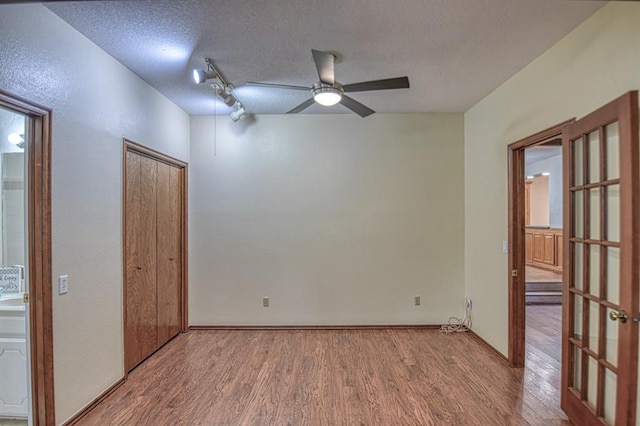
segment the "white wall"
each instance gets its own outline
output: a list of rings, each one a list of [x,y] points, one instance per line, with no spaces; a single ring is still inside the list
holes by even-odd
[[[463,115],[374,115],[364,120],[355,115],[296,115],[256,117],[256,121],[232,123],[227,116],[218,116],[217,129],[211,116],[196,116],[191,118],[189,315],[191,324],[275,325],[382,324],[434,324],[446,322],[449,316],[463,314],[463,210]],[[262,308],[262,296],[270,296],[271,308]],[[422,297],[422,306],[413,306],[415,294]]]
[[[549,180],[547,176],[535,176],[529,188],[530,202],[530,226],[540,226],[549,227]]]
[[[9,152],[0,154],[0,198],[0,206],[2,210],[1,227],[2,247],[0,259],[2,267],[25,264],[26,255],[25,250],[25,213],[26,206],[25,187],[25,156],[23,152]]]
[[[69,294],[62,296],[55,295],[53,300],[56,421],[60,424],[123,376],[121,211],[122,207],[122,138],[126,137],[184,160],[188,160],[189,116],[41,5],[0,5],[0,64],[0,88],[53,109],[52,148],[52,189],[53,275],[69,274]]]
[[[562,228],[563,215],[562,204],[563,177],[562,172],[562,155],[558,155],[553,157],[527,165],[525,169],[525,176],[534,175],[546,172],[549,173],[548,180],[548,220],[550,228]]]
[[[632,2],[613,2],[606,5],[571,33],[480,102],[465,113],[465,278],[466,294],[474,300],[474,327],[477,333],[503,353],[507,353],[507,281],[507,256],[501,253],[501,241],[507,239],[507,145],[522,138],[571,118],[583,116],[628,91],[640,89],[640,4]]]

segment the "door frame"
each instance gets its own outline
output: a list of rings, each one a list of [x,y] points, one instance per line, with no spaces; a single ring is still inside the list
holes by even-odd
[[[188,331],[188,242],[188,163],[133,141],[124,138],[123,141],[123,207],[122,211],[123,271],[123,328],[127,322],[127,313],[125,296],[127,287],[127,248],[125,243],[126,239],[127,183],[127,153],[132,152],[158,161],[163,162],[181,169],[182,175],[182,194],[183,192],[181,215],[182,215],[181,226],[181,287],[180,291],[181,297],[181,333]],[[125,365],[125,377],[129,374]],[[126,358],[126,347],[124,347],[124,354]]]
[[[522,368],[525,362],[525,320],[526,316],[525,307],[525,202],[524,197],[525,175],[525,149],[557,139],[562,139],[562,131],[568,125],[574,122],[576,118],[572,118],[542,131],[512,143],[508,145],[508,271],[508,361],[511,366]]]
[[[25,139],[27,146],[27,172],[28,178],[27,205],[29,296],[29,327],[31,380],[32,422],[34,426],[55,424],[53,341],[51,266],[51,113],[50,109],[9,93],[0,89],[0,105],[26,115],[29,137]]]

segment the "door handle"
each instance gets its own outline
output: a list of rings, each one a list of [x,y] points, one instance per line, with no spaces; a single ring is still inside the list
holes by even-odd
[[[174,257],[169,257],[169,260],[172,261],[174,260]]]
[[[625,311],[621,311],[617,312],[615,311],[611,311],[609,315],[609,318],[614,321],[618,320],[622,323],[626,322],[628,317]]]
[[[137,271],[138,270],[141,270],[143,268],[140,266],[136,266]]]

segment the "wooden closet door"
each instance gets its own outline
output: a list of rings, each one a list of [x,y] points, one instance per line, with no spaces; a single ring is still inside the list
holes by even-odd
[[[162,162],[158,162],[157,187],[157,252],[158,256],[157,265],[157,317],[158,327],[157,340],[158,346],[162,345],[180,332],[181,328],[181,309],[182,305],[181,288],[182,272],[181,234],[182,198],[182,172],[179,168]]]
[[[157,162],[151,159],[132,152],[127,152],[126,201],[127,205],[125,230],[126,280],[124,291],[125,309],[125,368],[129,371],[157,349],[157,317],[156,258],[156,209],[157,187],[156,182]]]

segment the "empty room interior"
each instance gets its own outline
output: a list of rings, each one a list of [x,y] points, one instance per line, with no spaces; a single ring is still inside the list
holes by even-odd
[[[362,0],[294,1],[123,0],[119,1],[8,1],[0,5],[0,425],[334,425],[343,424],[562,425],[640,425],[638,393],[640,298],[640,163],[637,92],[640,88],[640,3],[631,1],[487,0],[366,1]]]

